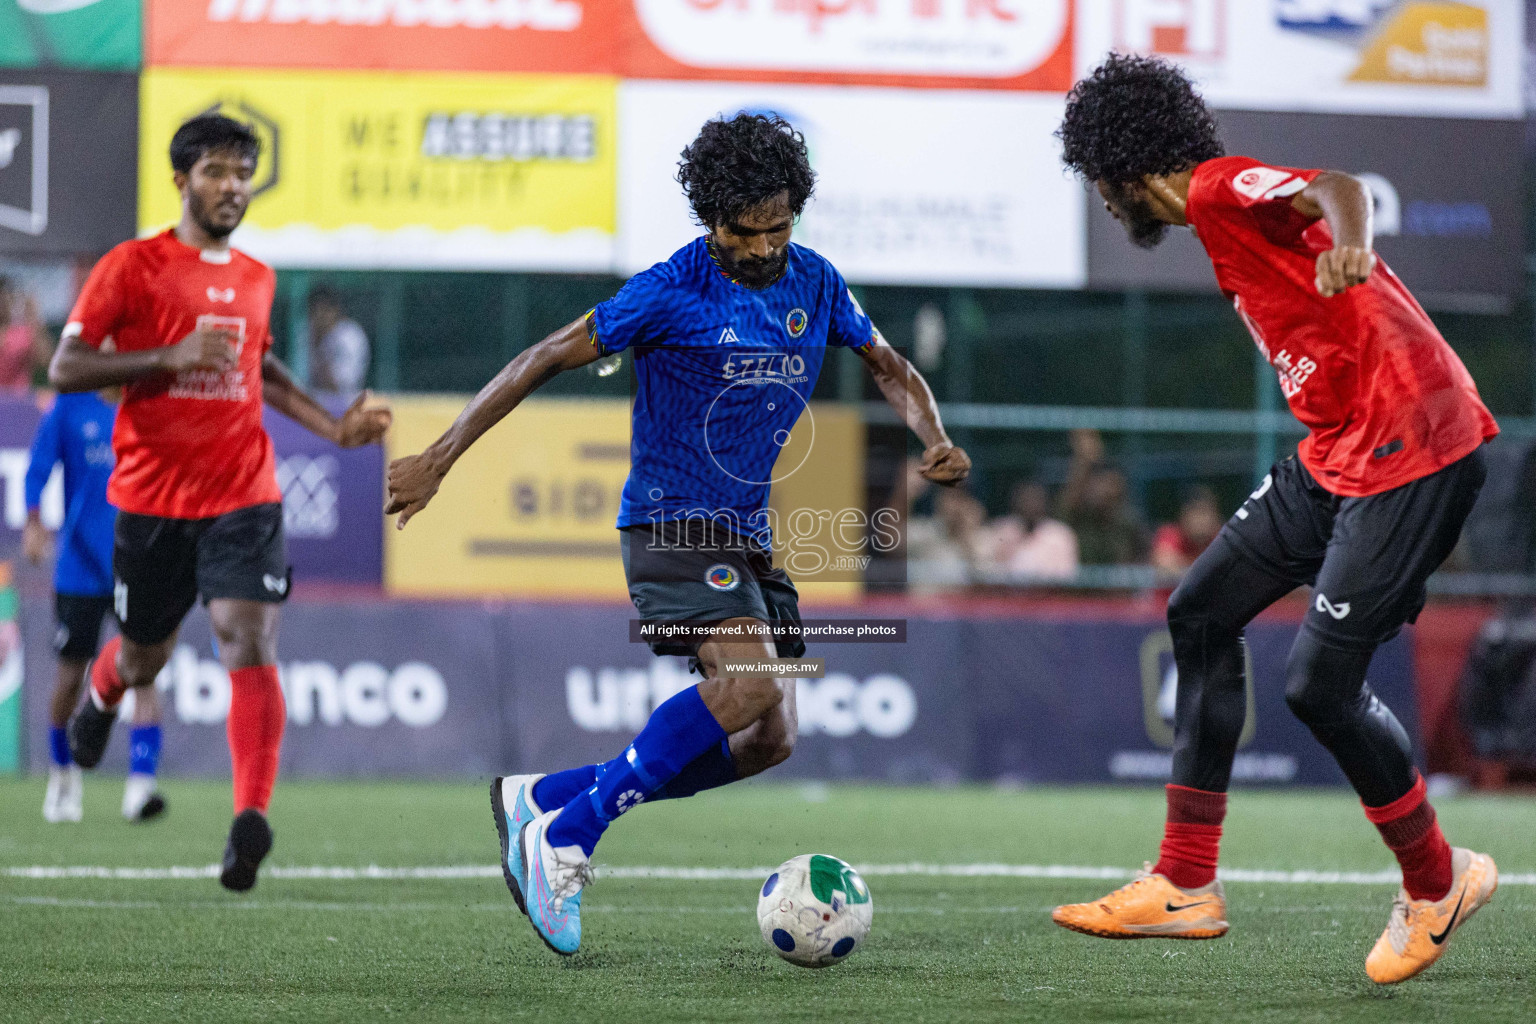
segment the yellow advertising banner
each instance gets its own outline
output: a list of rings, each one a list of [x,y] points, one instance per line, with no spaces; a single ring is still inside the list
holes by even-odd
[[[625,400],[538,399],[527,402],[486,434],[456,464],[431,504],[402,531],[389,524],[385,531],[385,583],[392,595],[603,598],[628,599],[615,524],[629,464],[630,406]],[[864,433],[856,408],[816,404],[806,414],[815,418],[814,455],[773,487],[772,504],[778,521],[776,560],[781,565],[799,553],[790,570],[806,600],[825,602],[857,599],[861,573],[849,571],[833,539],[844,510],[862,510]],[[460,396],[400,396],[392,400],[395,417],[387,444],[390,459],[421,451],[451,425],[467,399]]]
[[[215,110],[253,125],[264,142],[252,205],[234,240],[242,249],[277,266],[482,269],[606,270],[612,265],[616,190],[616,80],[605,76],[279,71],[156,68],[145,71],[141,83],[140,228],[155,231],[180,217],[167,154],[170,138],[184,119]]]

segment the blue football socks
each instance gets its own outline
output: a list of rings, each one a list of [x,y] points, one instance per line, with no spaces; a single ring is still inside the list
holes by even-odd
[[[648,802],[683,798],[737,781],[736,768],[727,739],[690,761],[674,778],[648,797]],[[600,765],[592,764],[549,774],[538,781],[532,789],[533,802],[542,810],[562,807],[577,795],[594,785]]]
[[[534,802],[542,811],[562,807],[578,794],[590,788],[595,782],[599,765],[592,764],[548,774],[536,782],[531,792]]]
[[[58,768],[68,767],[72,762],[65,727],[51,727],[49,733],[49,741],[52,764]]]
[[[134,726],[130,733],[129,762],[129,771],[133,774],[155,775],[162,744],[162,733],[160,724]]]
[[[638,736],[619,757],[597,768],[594,784],[568,801],[549,829],[548,842],[553,847],[576,845],[590,856],[607,825],[619,815],[652,797],[683,772],[697,757],[721,746],[728,736],[700,697],[697,686],[688,687],[656,708]]]

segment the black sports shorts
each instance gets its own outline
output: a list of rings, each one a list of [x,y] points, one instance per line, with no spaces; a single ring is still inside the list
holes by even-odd
[[[231,599],[277,603],[286,600],[292,576],[286,558],[281,503],[269,503],[242,508],[213,518],[175,519],[119,512],[116,521],[114,555],[114,607],[124,636],[140,645],[158,644],[173,634],[200,594],[204,600]]]
[[[642,621],[666,623],[685,622],[715,622],[742,617],[799,627],[798,591],[786,573],[773,565],[772,552],[711,520],[683,519],[621,528],[621,553],[631,598]],[[656,655],[695,655],[696,644],[665,637],[648,642]],[[797,636],[776,641],[779,657],[801,657],[805,652],[804,641]]]
[[[113,611],[112,595],[71,595],[59,593],[54,596],[57,625],[54,644],[56,652],[63,659],[82,661],[90,660],[97,652],[103,620]]]
[[[1454,549],[1486,476],[1486,460],[1481,448],[1434,473],[1382,493],[1364,497],[1340,497],[1323,489],[1295,456],[1281,461],[1224,526],[1211,554],[1232,551],[1282,580],[1312,586],[1313,596],[1304,623],[1322,642],[1341,649],[1367,651],[1395,636],[1404,624],[1415,621],[1426,600],[1426,581]],[[1200,572],[1216,567],[1196,564]]]

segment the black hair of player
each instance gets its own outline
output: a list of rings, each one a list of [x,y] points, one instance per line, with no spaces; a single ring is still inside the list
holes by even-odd
[[[191,118],[178,128],[171,141],[169,151],[172,168],[179,173],[189,173],[195,164],[207,153],[219,151],[232,151],[253,161],[258,158],[261,146],[259,138],[250,126],[232,118],[214,113],[206,113]]]
[[[682,151],[677,176],[697,220],[709,230],[734,221],[742,214],[786,192],[792,216],[798,217],[815,189],[815,174],[811,167],[804,135],[778,114],[740,113],[730,119],[718,118],[706,122],[694,142]]]
[[[1112,187],[1140,183],[1144,176],[1161,176],[1189,169],[1205,161],[1225,155],[1212,114],[1184,72],[1175,65],[1158,57],[1112,54],[1089,75],[1078,82],[1068,95],[1064,118],[1056,134],[1063,144],[1062,162],[1088,182],[1102,181]]]

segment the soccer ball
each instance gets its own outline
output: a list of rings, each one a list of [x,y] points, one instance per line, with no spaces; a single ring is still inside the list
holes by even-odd
[[[760,891],[757,915],[763,939],[784,959],[799,966],[815,968],[823,967],[844,961],[870,932],[873,906],[869,889],[857,872],[845,862],[828,854],[799,855],[788,860],[767,878]]]

